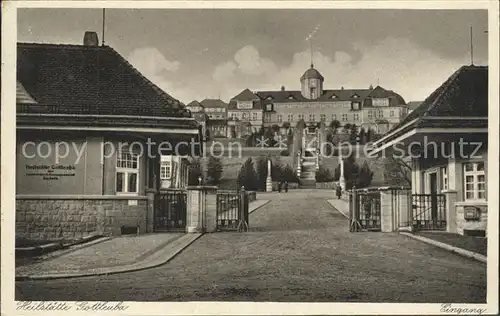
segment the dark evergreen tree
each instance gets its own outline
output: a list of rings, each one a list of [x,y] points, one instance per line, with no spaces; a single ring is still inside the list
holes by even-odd
[[[213,156],[209,156],[209,159],[207,165],[207,182],[212,185],[216,185],[220,183],[220,180],[222,176],[223,170],[223,166],[220,160],[220,158],[217,158]]]

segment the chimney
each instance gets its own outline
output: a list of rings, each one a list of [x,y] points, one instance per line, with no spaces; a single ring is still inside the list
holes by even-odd
[[[281,86],[281,91],[285,91],[285,86]]]
[[[341,90],[344,90],[344,88],[345,87],[341,86]]]
[[[83,44],[85,46],[98,46],[99,44],[98,37],[96,32],[88,31],[86,31],[84,35]]]
[[[369,90],[373,90],[373,85],[370,84],[369,89]]]

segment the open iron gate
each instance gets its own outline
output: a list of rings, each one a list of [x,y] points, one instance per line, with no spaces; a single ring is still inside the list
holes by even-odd
[[[249,225],[249,193],[243,190],[241,191],[218,191],[217,194],[217,231],[248,231]]]

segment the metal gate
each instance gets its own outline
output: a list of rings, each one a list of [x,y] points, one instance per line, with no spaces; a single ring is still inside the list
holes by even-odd
[[[243,190],[241,191],[217,191],[217,204],[216,208],[217,218],[217,231],[248,231],[249,215],[249,193]]]
[[[444,194],[413,194],[412,197],[413,228],[416,230],[446,230],[446,202]]]
[[[184,190],[177,190],[171,189],[169,190],[161,191],[155,195],[154,210],[154,232],[177,231],[185,231],[187,218],[187,192]]]
[[[381,198],[380,191],[367,191],[353,190],[350,195],[349,207],[350,215],[350,232],[367,231],[381,231]]]

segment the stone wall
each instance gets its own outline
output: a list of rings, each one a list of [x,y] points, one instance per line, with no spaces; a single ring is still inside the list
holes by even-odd
[[[140,198],[132,199],[119,197],[77,198],[16,198],[16,237],[37,240],[49,240],[61,238],[71,240],[78,239],[93,234],[120,235],[122,225],[129,226],[138,226],[141,233],[146,232],[147,210],[148,202],[146,198]]]
[[[487,204],[485,203],[481,204],[473,203],[460,202],[455,204],[456,209],[456,213],[457,233],[463,235],[465,230],[480,230],[485,231],[485,235],[487,235],[487,220],[488,216],[487,211]],[[479,220],[466,220],[464,217],[464,211],[466,206],[474,206],[480,209],[480,216]]]
[[[316,182],[316,188],[319,189],[335,189],[336,187],[336,182]]]

